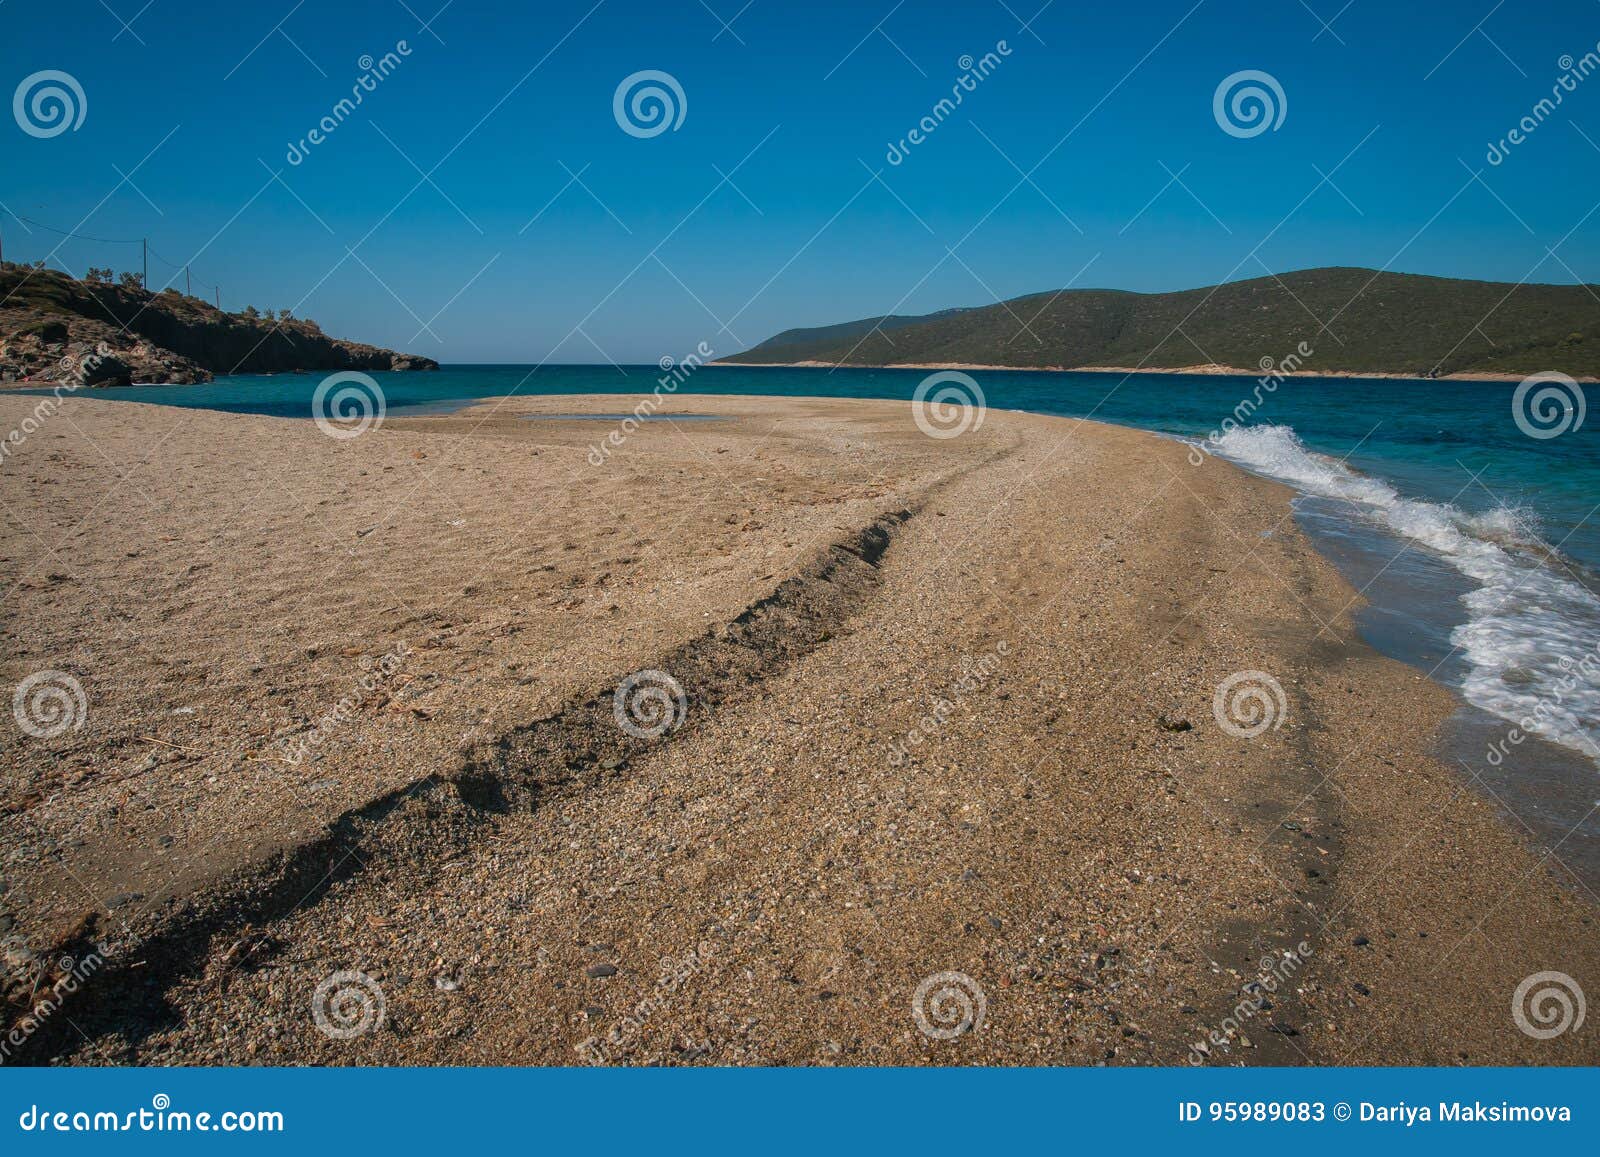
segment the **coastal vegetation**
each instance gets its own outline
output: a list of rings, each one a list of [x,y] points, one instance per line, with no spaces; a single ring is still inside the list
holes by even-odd
[[[947,310],[926,316],[888,316],[782,333],[725,362],[778,364],[811,361],[852,365],[959,364],[1052,368],[1117,367],[1153,369],[1237,367],[1253,373],[1307,345],[1300,372],[1396,374],[1424,377],[1469,374],[1516,376],[1549,369],[1584,377],[1600,376],[1600,297],[1593,286],[1495,283],[1340,267],[1305,270],[1178,292],[1150,294],[1098,289],[1071,289],[1034,294],[982,307]]]

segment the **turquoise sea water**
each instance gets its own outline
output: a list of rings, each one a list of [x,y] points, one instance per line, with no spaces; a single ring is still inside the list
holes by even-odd
[[[1376,641],[1454,687],[1469,701],[1506,724],[1537,717],[1542,737],[1595,759],[1600,749],[1600,516],[1600,415],[1579,424],[1582,388],[1531,427],[1569,426],[1559,437],[1534,438],[1514,418],[1515,383],[1298,377],[1270,383],[1254,377],[976,371],[987,407],[1093,418],[1175,435],[1302,491],[1301,520],[1375,602],[1365,624]],[[473,399],[505,395],[644,394],[665,377],[655,366],[451,366],[434,373],[376,375],[389,415],[445,411]],[[911,399],[926,371],[710,366],[692,372],[676,393]],[[93,391],[100,398],[306,418],[322,374],[224,378],[199,386],[145,386]],[[1245,398],[1256,407],[1240,428],[1217,434]]]

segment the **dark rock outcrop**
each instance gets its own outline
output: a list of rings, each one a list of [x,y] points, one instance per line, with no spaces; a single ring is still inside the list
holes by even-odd
[[[0,385],[36,382],[76,382],[88,386],[139,383],[191,383],[209,381],[214,375],[347,370],[378,371],[425,371],[439,368],[435,360],[326,336],[313,321],[298,319],[270,320],[223,312],[203,301],[169,290],[154,294],[137,288],[77,280],[59,272],[10,265],[0,268]]]

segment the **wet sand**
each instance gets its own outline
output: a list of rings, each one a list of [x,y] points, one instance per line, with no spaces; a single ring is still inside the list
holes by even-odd
[[[602,441],[625,406],[617,397],[514,399],[331,440],[308,423],[73,398],[4,465],[6,685],[46,668],[71,673],[86,691],[84,727],[44,739],[6,728],[3,842],[8,1014],[13,1024],[64,953],[103,952],[103,966],[19,1048],[17,1060],[87,1063],[1377,1063],[1596,1063],[1592,1031],[1537,1041],[1516,1027],[1511,996],[1526,975],[1552,969],[1600,985],[1595,899],[1434,754],[1455,699],[1356,638],[1353,591],[1296,529],[1286,490],[1149,434],[1059,418],[996,412],[959,439],[925,437],[905,403],[774,398],[673,397],[663,409],[725,421],[647,421],[608,456]],[[683,692],[670,731],[644,739],[617,725],[612,691],[641,669],[669,674]],[[1250,738],[1223,728],[1212,706],[1219,684],[1248,672],[1242,687],[1264,688],[1275,725]],[[0,425],[16,426],[29,400],[0,398]]]

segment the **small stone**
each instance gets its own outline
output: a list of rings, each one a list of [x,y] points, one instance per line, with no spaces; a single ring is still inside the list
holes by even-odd
[[[617,974],[618,970],[614,964],[603,963],[590,966],[586,970],[586,975],[592,979],[608,978]]]
[[[1364,935],[1358,935],[1353,939],[1352,944],[1357,947],[1361,947],[1369,945],[1370,941],[1368,937]]]

